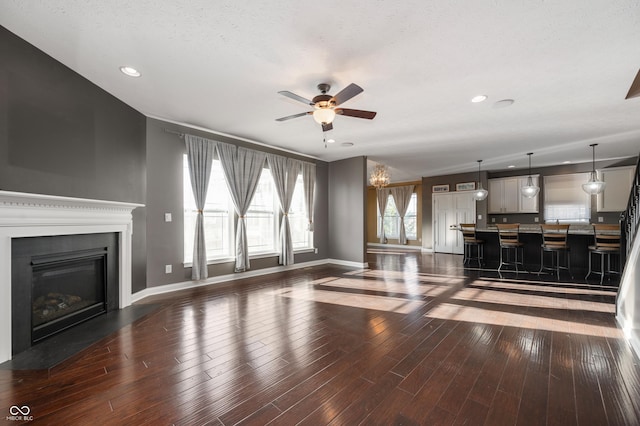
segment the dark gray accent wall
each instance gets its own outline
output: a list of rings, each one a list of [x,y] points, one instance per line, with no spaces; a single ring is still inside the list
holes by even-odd
[[[328,201],[329,223],[329,257],[333,259],[362,263],[366,262],[366,161],[366,157],[356,157],[329,163],[329,197]]]
[[[0,26],[0,189],[12,191],[140,203],[145,203],[146,181],[145,146],[145,117],[89,81]],[[137,291],[146,287],[146,238],[145,209],[134,210],[133,260],[133,290]]]
[[[183,265],[183,241],[184,229],[183,206],[183,156],[186,152],[184,139],[177,134],[188,133],[214,140],[316,163],[316,173],[314,246],[318,249],[318,253],[295,254],[295,262],[299,263],[327,258],[328,242],[327,194],[328,190],[327,175],[327,163],[292,154],[241,140],[150,118],[147,121],[147,199],[147,269],[148,287],[182,282],[191,280],[191,268]],[[208,270],[210,277],[234,273],[234,261],[209,265]],[[277,255],[251,260],[251,271],[278,266]],[[172,213],[172,222],[165,222],[165,213]],[[172,273],[165,273],[165,265],[172,265]]]

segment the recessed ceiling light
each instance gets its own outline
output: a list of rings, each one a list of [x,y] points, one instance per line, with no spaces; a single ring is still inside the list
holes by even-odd
[[[515,168],[515,165],[509,165],[508,168]]]
[[[477,95],[471,99],[471,102],[476,103],[482,102],[486,100],[488,98],[487,95]]]
[[[132,67],[126,66],[122,66],[121,68],[120,66],[120,71],[126,75],[133,77],[140,77],[141,75],[141,73],[139,71]]]
[[[354,146],[354,143],[350,142],[345,142],[341,143],[341,146],[344,147],[350,147]]]
[[[569,160],[565,160],[567,161],[563,161],[563,164],[569,164],[572,162]]]
[[[333,139],[329,139],[328,138],[327,143],[335,143],[335,140]]]
[[[515,102],[513,99],[504,99],[494,103],[493,106],[495,108],[502,108],[510,106]]]

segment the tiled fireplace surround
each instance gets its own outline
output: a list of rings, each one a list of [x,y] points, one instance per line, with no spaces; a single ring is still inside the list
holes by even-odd
[[[131,305],[131,258],[132,212],[136,207],[142,207],[142,204],[76,198],[5,191],[0,191],[0,363],[11,359],[12,326],[11,265],[11,238],[115,232],[119,234],[119,309]]]

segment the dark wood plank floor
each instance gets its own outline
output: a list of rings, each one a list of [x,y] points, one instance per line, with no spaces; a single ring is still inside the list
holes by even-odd
[[[163,307],[106,338],[49,371],[0,371],[0,421],[5,421],[12,405],[30,407],[33,424],[74,425],[78,424],[225,425],[237,424],[310,425],[402,424],[407,425],[640,425],[640,367],[614,320],[615,291],[597,286],[569,285],[522,274],[517,279],[500,279],[495,274],[462,269],[460,256],[394,252],[370,253],[368,270],[334,266],[315,267],[151,298],[146,303],[160,303]]]

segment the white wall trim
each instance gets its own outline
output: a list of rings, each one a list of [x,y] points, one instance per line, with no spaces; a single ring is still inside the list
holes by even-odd
[[[153,287],[148,287],[132,295],[132,303],[140,301],[148,297],[158,295],[189,289],[223,283],[241,279],[271,274],[279,272],[329,264],[336,264],[349,267],[364,268],[368,267],[368,263],[363,263],[353,262],[331,259],[323,259],[290,265],[273,267],[217,276],[198,281],[186,281]]]

